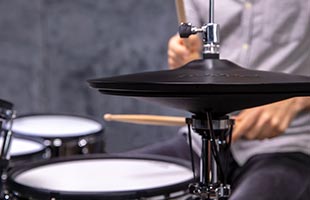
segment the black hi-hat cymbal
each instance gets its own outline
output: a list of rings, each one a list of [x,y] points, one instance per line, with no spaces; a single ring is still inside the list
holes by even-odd
[[[233,63],[227,60],[211,59],[193,61],[178,69],[149,72],[95,79],[88,81],[91,87],[98,89],[101,93],[113,95],[130,96],[142,98],[175,108],[188,111],[196,114],[210,112],[216,115],[222,115],[233,111],[261,105],[278,101],[297,96],[310,96],[310,77],[293,75],[280,73],[250,70],[240,67]]]

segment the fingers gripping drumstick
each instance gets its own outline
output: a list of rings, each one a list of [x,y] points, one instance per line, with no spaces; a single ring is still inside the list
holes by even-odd
[[[137,115],[123,114],[119,115],[105,114],[103,118],[107,121],[115,121],[131,123],[140,124],[151,125],[155,125],[174,126],[182,126],[186,125],[186,121],[185,118],[181,117],[168,116],[150,115]]]

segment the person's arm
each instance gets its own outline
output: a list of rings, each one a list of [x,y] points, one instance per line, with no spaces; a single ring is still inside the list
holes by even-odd
[[[179,33],[170,38],[168,45],[168,64],[170,69],[174,69],[180,67],[193,60],[201,58],[202,51],[202,40],[199,35],[192,35],[188,38],[180,38]],[[200,14],[199,8],[202,1],[200,0],[183,0],[184,6],[184,11],[182,10],[180,11],[185,13],[185,19],[178,19],[182,22],[186,22],[190,23],[195,26],[201,26],[203,20]]]
[[[296,100],[297,98],[301,106],[301,110],[310,111],[310,97],[297,97]]]
[[[201,38],[197,35],[192,35],[188,38],[184,39],[182,38],[177,34],[170,38],[168,45],[168,53],[167,51],[168,57],[168,64],[170,69],[174,69],[180,67],[193,60],[198,59],[201,57],[201,53],[202,43]]]
[[[303,112],[309,112],[309,125],[310,123],[310,97],[297,97],[266,105],[248,109],[242,111],[239,115],[235,117],[236,124],[234,128],[232,137],[234,142],[240,138],[243,138],[251,140],[258,139],[262,139],[275,137],[285,132],[291,122],[298,113]]]

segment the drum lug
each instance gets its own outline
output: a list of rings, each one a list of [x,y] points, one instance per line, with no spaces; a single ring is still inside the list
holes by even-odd
[[[79,147],[83,148],[84,147],[88,144],[88,141],[86,139],[82,138],[83,139],[79,139],[78,143]]]
[[[80,139],[79,138],[78,145],[81,149],[81,153],[84,154],[88,154],[89,153],[89,149],[87,147],[88,141],[84,138]]]
[[[51,146],[51,141],[49,140],[44,140],[43,144],[48,147],[49,146]]]
[[[62,144],[62,140],[59,138],[57,138],[53,140],[53,146],[58,147],[60,147]]]
[[[48,159],[52,157],[52,153],[50,148],[47,148],[45,151],[45,152],[42,157],[44,159]]]

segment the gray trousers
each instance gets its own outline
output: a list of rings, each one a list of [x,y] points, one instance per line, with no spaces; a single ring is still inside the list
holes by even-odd
[[[233,192],[229,200],[310,200],[310,156],[297,152],[295,153],[278,153],[258,155],[253,157],[242,166],[239,166],[230,155],[229,159],[229,169],[227,174],[229,183],[231,184]],[[185,136],[178,135],[169,140],[142,148],[131,151],[130,153],[154,154],[175,157],[190,160],[190,155]],[[199,164],[199,158],[195,154],[194,159],[197,167]]]

